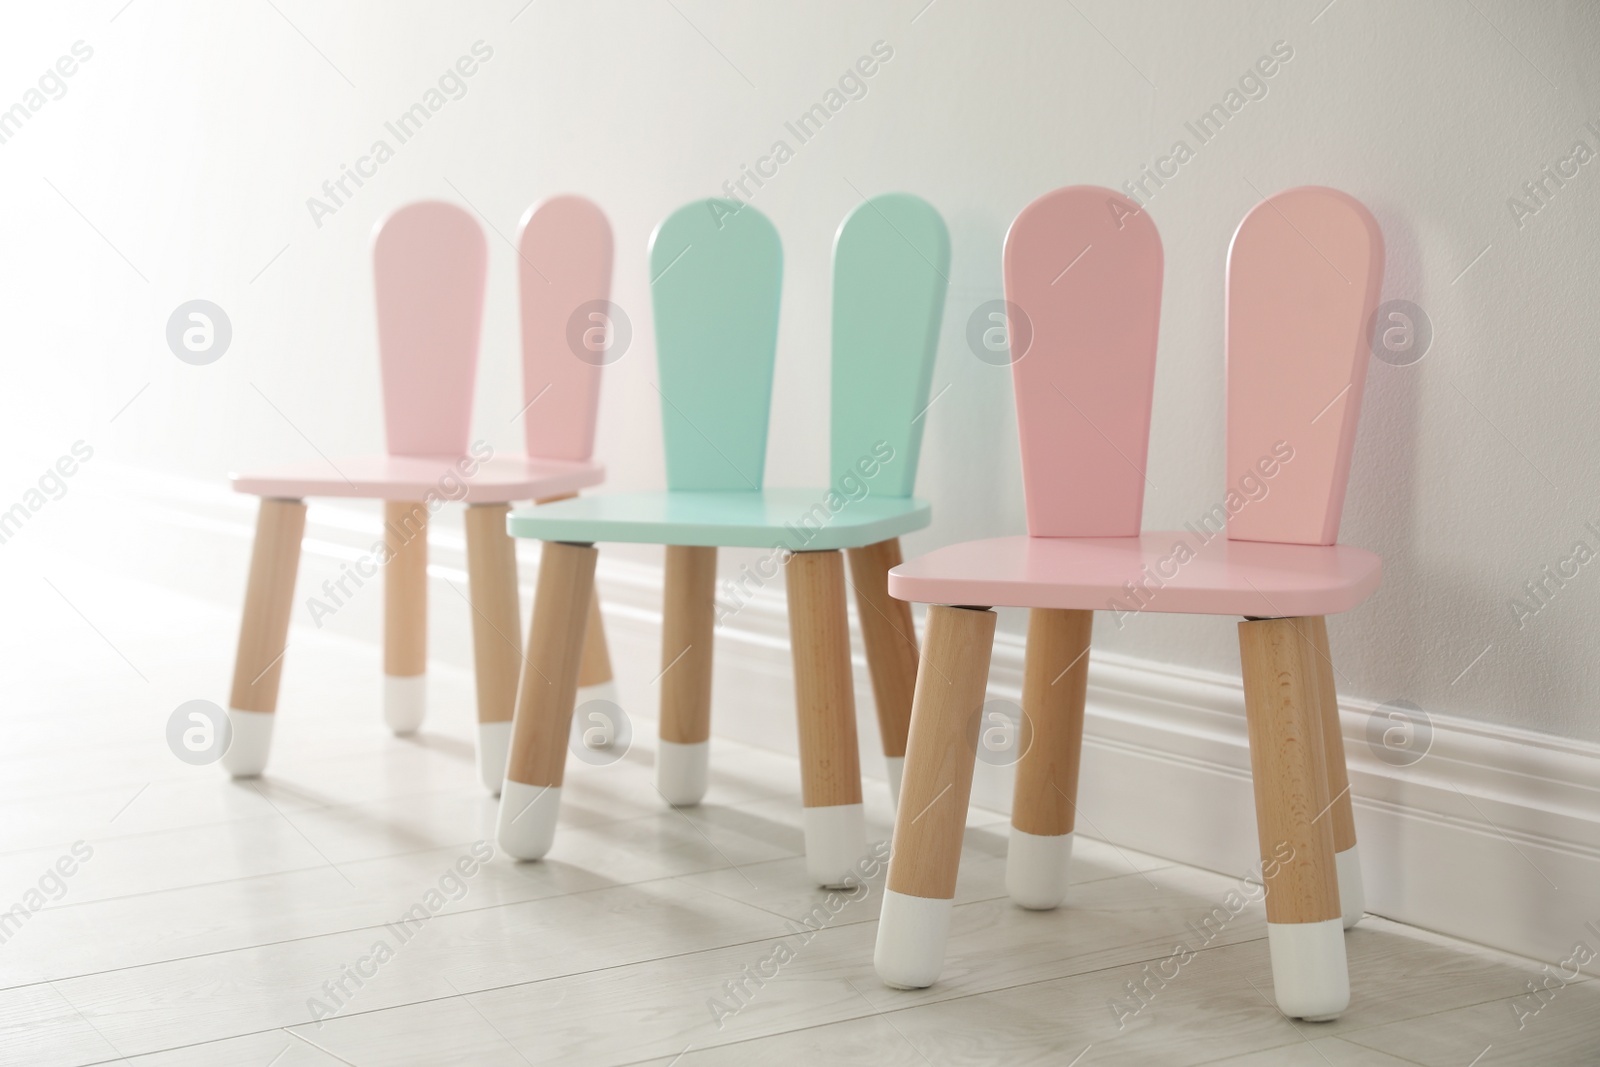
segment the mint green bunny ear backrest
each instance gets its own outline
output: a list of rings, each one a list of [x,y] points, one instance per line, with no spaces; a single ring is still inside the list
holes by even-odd
[[[649,255],[668,487],[677,490],[756,490],[762,487],[775,354],[782,271],[781,244],[772,222],[751,206],[715,199],[691,202],[664,219],[652,236]]]
[[[839,227],[834,250],[832,354],[832,430],[830,467],[833,487],[849,494],[841,482],[847,475],[870,484],[871,492],[887,496],[909,497],[913,490],[948,279],[950,248],[948,233],[937,211],[927,202],[910,194],[896,193],[877,196],[858,206]]]

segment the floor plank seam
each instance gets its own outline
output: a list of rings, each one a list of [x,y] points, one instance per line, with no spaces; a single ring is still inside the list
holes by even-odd
[[[146,837],[231,826],[262,820],[284,818],[281,813],[269,812],[169,827],[135,831],[96,838],[97,841],[133,841]],[[377,806],[403,799],[419,799],[455,794],[465,797],[473,795],[471,791],[460,787],[451,787],[446,789],[397,794],[365,800],[356,804],[321,804],[302,808],[290,809],[296,814],[323,813]],[[49,851],[70,846],[71,841],[47,843],[1,852],[0,859],[35,852]]]
[[[429,845],[425,847],[346,860],[337,863],[327,863],[259,873],[235,878],[165,887],[120,895],[62,902],[41,910],[41,914],[46,912],[133,899],[171,892],[178,892],[218,885],[241,883],[288,874],[353,866],[418,855],[426,852],[447,850],[465,847],[475,843],[471,841]],[[588,831],[628,824],[661,817],[666,812],[656,812],[591,823],[565,828],[571,830]],[[278,816],[252,816],[245,819],[205,825],[218,826],[278,818]],[[718,866],[696,871],[684,871],[682,875],[703,874],[730,868]],[[797,858],[801,853],[792,852],[788,855],[761,861],[766,862]],[[173,829],[152,831],[141,831],[139,835],[173,833]],[[48,852],[53,849],[42,847],[20,850],[21,853],[37,851]],[[129,840],[137,835],[124,835],[112,840]],[[617,884],[637,884],[630,881]],[[187,831],[190,827],[177,828]]]
[[[533,980],[486,987],[468,992],[428,998],[340,1014],[334,1018],[343,1020],[465,999],[483,994],[570,980],[707,953],[768,944],[770,937],[706,947],[597,968],[561,974]],[[299,1022],[231,1034],[221,1037],[141,1052],[139,1056],[165,1054],[187,1048],[192,1048],[280,1031],[287,1031],[314,1024],[314,1020]],[[78,1067],[96,1067],[100,1064],[125,1062],[126,1056],[82,1064]],[[42,982],[30,984],[36,986],[49,985]]]
[[[385,929],[388,924],[376,924],[321,932],[295,937],[255,943],[160,960],[152,960],[104,970],[51,978],[9,986],[0,986],[0,993],[45,986],[55,982],[68,982],[114,974],[149,967],[164,966],[182,962],[245,952],[331,937],[335,937],[368,931]],[[664,875],[632,882],[618,883],[552,894],[519,901],[499,902],[472,908],[464,908],[446,912],[442,911],[432,917],[466,915],[519,906],[536,904],[589,894],[677,881],[682,878],[733,869],[729,867],[720,867],[707,871],[691,872],[681,875]],[[739,942],[724,946],[712,946],[714,950],[761,942]],[[781,918],[785,918],[753,905],[745,905]],[[317,867],[306,870],[320,870],[325,868]],[[210,884],[228,884],[224,882]],[[146,894],[133,894],[137,896]],[[544,981],[551,979],[538,979]]]

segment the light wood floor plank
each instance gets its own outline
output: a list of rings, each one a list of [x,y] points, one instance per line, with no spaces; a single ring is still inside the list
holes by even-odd
[[[1396,1021],[1382,1026],[1354,1030],[1345,1035],[1345,1040],[1431,1067],[1470,1063],[1475,1067],[1510,1067],[1515,1064],[1542,1067],[1591,1067],[1600,1061],[1600,983],[1590,980],[1550,989],[1542,1002],[1523,987],[1519,996]]]
[[[314,1017],[313,997],[339,1011],[366,1012],[479,990],[560,977],[584,968],[606,968],[689,953],[710,943],[737,944],[774,936],[781,926],[772,915],[669,881],[657,881],[469,912],[437,914],[404,942],[392,928],[354,931],[61,981],[53,984],[123,1056],[311,1021]],[[49,1026],[24,1029],[0,1047],[0,1062],[35,1062],[28,1057],[78,1026],[64,1015]],[[394,954],[358,987],[347,978],[345,996],[328,989],[381,942]],[[39,986],[0,992],[0,1013],[38,996]]]

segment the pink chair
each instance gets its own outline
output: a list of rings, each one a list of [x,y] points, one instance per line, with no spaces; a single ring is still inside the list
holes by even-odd
[[[1335,543],[1367,362],[1366,326],[1378,298],[1383,264],[1382,234],[1366,208],[1340,191],[1310,187],[1282,192],[1252,209],[1235,234],[1227,265],[1227,491],[1205,519],[1181,531],[1140,533],[1162,269],[1161,245],[1149,216],[1110,190],[1076,186],[1046,194],[1019,214],[1006,240],[1006,296],[1032,320],[1033,344],[1013,365],[1030,535],[952,545],[903,564],[889,573],[891,596],[930,604],[875,962],[886,984],[912,989],[936,981],[944,955],[995,624],[992,605],[1030,608],[1021,735],[1007,873],[1009,895],[1024,908],[1053,908],[1064,898],[1072,837],[1093,610],[1237,615],[1268,920],[1268,938],[1278,1005],[1290,1017],[1328,1020],[1348,1006],[1349,988],[1342,932],[1362,915],[1360,875],[1324,615],[1357,607],[1379,584],[1379,558]]]
[[[568,320],[609,293],[613,241],[604,215],[590,201],[568,196],[547,200],[524,217],[519,250],[527,456],[496,456],[485,442],[468,443],[487,265],[484,233],[469,212],[445,202],[419,202],[399,209],[379,224],[373,250],[387,455],[319,461],[232,476],[233,489],[262,497],[229,707],[232,739],[222,764],[235,778],[259,775],[267,764],[308,496],[364,498],[384,501],[384,538],[306,601],[312,618],[343,606],[382,566],[385,592],[384,715],[396,735],[419,728],[426,708],[427,528],[431,514],[449,501],[464,501],[476,668],[480,775],[490,791],[498,793],[504,773],[522,653],[514,545],[505,530],[511,501],[559,499],[602,481],[604,469],[591,461],[599,387],[599,361],[579,359],[568,344]],[[597,606],[591,602],[583,682],[601,696],[612,680]]]

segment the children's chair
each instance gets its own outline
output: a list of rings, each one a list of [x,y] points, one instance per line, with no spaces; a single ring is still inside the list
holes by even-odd
[[[916,647],[909,606],[887,597],[887,570],[901,560],[898,536],[928,524],[930,507],[911,496],[947,278],[949,247],[945,226],[930,205],[907,194],[868,199],[843,222],[834,245],[831,484],[811,489],[763,488],[781,280],[781,243],[771,223],[757,209],[721,199],[691,203],[665,219],[652,237],[650,254],[667,491],[597,495],[511,515],[511,533],[545,542],[498,826],[501,847],[516,858],[537,859],[553,844],[582,637],[582,606],[591,589],[597,541],[663,544],[666,552],[657,789],[669,805],[696,805],[707,791],[717,547],[768,548],[773,552],[748,571],[737,596],[785,572],[796,681],[808,874],[821,885],[840,885],[865,851],[843,555],[848,552],[886,757],[897,780],[916,669]]]
[[[468,444],[487,262],[484,234],[470,213],[445,202],[420,202],[398,209],[377,227],[373,257],[388,454],[295,465],[232,476],[234,490],[262,497],[228,712],[233,737],[222,764],[235,778],[259,775],[268,758],[306,512],[305,497],[375,498],[384,502],[384,538],[319,592],[324,608],[337,609],[383,568],[385,590],[384,715],[396,735],[418,729],[425,713],[427,534],[431,514],[449,500],[464,503],[476,667],[480,775],[493,792],[503,778],[520,658],[520,623],[514,546],[503,530],[510,501],[561,497],[602,481],[604,468],[590,461],[599,384],[599,362],[580,360],[567,345],[568,321],[583,307],[608,296],[612,253],[610,229],[598,207],[578,197],[550,198],[524,217],[519,246],[527,457],[495,456],[485,443]],[[592,685],[610,680],[596,605],[585,604],[594,638],[586,665]]]
[[[1330,1019],[1347,1007],[1349,990],[1342,931],[1360,917],[1363,898],[1324,616],[1356,607],[1378,586],[1380,559],[1367,551],[1335,544],[1366,368],[1366,329],[1380,289],[1384,248],[1378,226],[1362,204],[1330,188],[1297,188],[1272,196],[1248,213],[1232,241],[1227,276],[1227,489],[1215,509],[1183,531],[1140,533],[1162,272],[1161,244],[1148,214],[1110,190],[1077,186],[1048,193],[1018,215],[1006,240],[1004,271],[1007,296],[1032,322],[1032,346],[1013,364],[1029,533],[945,547],[892,570],[890,595],[930,606],[875,964],[887,985],[914,989],[936,981],[944,955],[995,624],[994,605],[1029,608],[1020,748],[1007,870],[1008,892],[1024,908],[1053,908],[1064,898],[1072,839],[1093,610],[1237,615],[1268,924],[1277,1005],[1291,1018]]]

